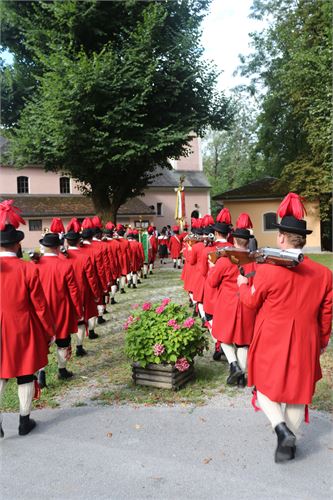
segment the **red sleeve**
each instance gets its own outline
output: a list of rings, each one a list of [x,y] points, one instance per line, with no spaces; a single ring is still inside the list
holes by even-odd
[[[209,268],[208,263],[208,253],[204,250],[202,253],[200,260],[199,269],[202,275],[202,276],[206,277],[208,273]],[[213,250],[214,249],[210,250],[213,251]]]
[[[55,333],[54,327],[55,323],[50,310],[48,306],[42,286],[39,277],[39,273],[38,269],[31,267],[28,271],[28,284],[29,294],[30,300],[38,318],[42,326],[42,331],[44,335],[47,342],[47,344]]]
[[[324,298],[321,304],[318,317],[320,332],[320,344],[321,348],[325,348],[328,344],[331,332],[332,318],[332,274],[333,273],[329,272],[329,277],[327,281],[326,289]]]
[[[72,266],[68,266],[65,276],[67,287],[78,318],[81,318],[83,315],[83,309],[80,291],[75,278],[74,273],[71,267]]]
[[[95,261],[99,279],[100,279],[103,289],[103,291],[106,291],[107,287],[107,279],[104,267],[104,257],[102,252],[101,249],[96,249],[94,250],[96,259]]]
[[[95,298],[98,299],[100,298],[100,293],[101,293],[98,282],[94,267],[93,266],[90,257],[88,257],[85,264],[84,269],[85,274],[90,287],[92,291]]]
[[[188,255],[188,260],[189,264],[193,265],[196,264],[197,260],[197,251],[194,244],[194,247],[193,245],[192,250],[189,250]]]
[[[221,257],[216,263],[214,268],[211,268],[211,269],[207,277],[209,285],[214,288],[218,288],[220,285],[223,279],[224,271],[224,264],[225,264]]]
[[[239,287],[240,301],[248,307],[252,309],[259,309],[263,303],[266,298],[268,290],[267,281],[267,274],[265,278],[265,264],[264,264],[257,267],[256,274],[254,277],[252,286],[244,284]]]

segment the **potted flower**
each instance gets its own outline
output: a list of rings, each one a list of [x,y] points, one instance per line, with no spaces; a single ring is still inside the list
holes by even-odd
[[[125,350],[127,355],[133,362],[133,379],[136,384],[158,387],[178,389],[194,377],[194,359],[196,355],[202,355],[204,350],[208,348],[208,341],[203,328],[193,318],[188,316],[188,309],[184,306],[173,303],[167,298],[157,305],[149,302],[144,303],[141,307],[137,304],[133,306],[133,313],[129,316],[124,325],[126,331]]]

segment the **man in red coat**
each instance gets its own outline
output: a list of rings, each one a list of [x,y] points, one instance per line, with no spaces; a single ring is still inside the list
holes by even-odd
[[[116,227],[117,233],[119,237],[118,241],[120,245],[120,253],[119,257],[121,274],[120,280],[120,293],[123,294],[125,293],[125,289],[126,279],[127,275],[131,272],[131,267],[130,263],[131,259],[131,251],[128,240],[124,236],[126,231],[124,226],[119,223]]]
[[[172,226],[173,234],[170,239],[169,242],[169,246],[170,256],[173,261],[174,267],[175,269],[178,265],[178,269],[181,269],[181,259],[182,241],[179,235],[179,226]]]
[[[214,318],[212,332],[212,336],[220,342],[223,351],[228,361],[230,369],[229,375],[227,379],[227,384],[232,385],[236,384],[240,387],[245,387],[245,377],[247,362],[248,347],[251,343],[255,318],[255,311],[240,302],[237,283],[237,278],[239,274],[238,267],[234,264],[226,257],[219,258],[211,272],[208,279],[210,286],[218,289],[214,310]],[[250,231],[246,229],[237,229],[232,233],[235,248],[247,250],[251,236]],[[256,264],[250,263],[243,266],[245,274],[253,273]]]
[[[277,448],[275,454],[275,462],[289,460],[295,457],[295,435],[303,419],[305,407],[311,403],[317,381],[321,378],[320,355],[325,349],[330,338],[332,315],[332,273],[325,267],[306,258],[293,269],[266,264],[258,265],[252,288],[248,286],[248,280],[240,275],[238,279],[240,298],[242,303],[257,310],[253,340],[249,349],[248,366],[248,384],[256,386],[258,399],[261,408],[268,418],[277,435]],[[291,192],[283,201],[277,214],[282,218],[278,228],[277,243],[279,248],[293,253],[298,256],[306,242],[306,235],[311,233],[302,217],[304,213],[300,199]],[[282,409],[281,403],[286,403],[285,410]]]
[[[48,347],[55,334],[53,325],[54,321],[51,315],[39,278],[38,270],[26,262],[17,258],[17,254],[20,248],[19,242],[24,238],[24,232],[16,230],[14,226],[10,224],[0,225],[0,343],[1,347],[0,356],[0,400],[5,389],[6,384],[9,378],[17,378],[20,409],[19,430],[19,435],[26,435],[37,425],[30,417],[34,388],[34,373],[47,364]],[[0,437],[4,437],[1,415],[0,413]]]
[[[67,257],[62,257],[65,259],[72,265],[76,281],[80,289],[84,313],[84,319],[78,323],[78,330],[76,334],[77,338],[76,355],[80,357],[85,356],[87,353],[83,346],[86,330],[89,318],[96,317],[97,315],[97,303],[100,301],[101,291],[91,259],[88,254],[80,252],[79,242],[81,237],[80,233],[74,231],[70,231],[64,235],[67,246]]]
[[[117,304],[115,297],[118,288],[116,283],[119,278],[120,280],[121,272],[119,259],[120,249],[120,244],[114,236],[115,225],[111,222],[108,222],[105,226],[105,232],[106,243],[108,244],[110,253],[111,253],[113,261],[112,276],[112,280],[110,289],[110,293],[111,305]]]
[[[59,257],[60,247],[61,242],[57,233],[46,233],[40,243],[44,250],[44,254],[39,260],[37,264],[39,272],[40,278],[46,299],[54,319],[54,324],[56,332],[57,357],[58,365],[58,379],[67,379],[73,376],[73,373],[67,370],[66,366],[71,354],[71,334],[76,333],[78,329],[78,321],[83,320],[83,309],[80,291],[70,262]],[[46,384],[45,377],[39,376],[44,386]]]
[[[155,263],[156,256],[158,252],[158,240],[157,240],[155,228],[153,226],[149,226],[147,230],[148,234],[149,245],[148,254],[149,274],[152,275],[153,273],[154,261]]]

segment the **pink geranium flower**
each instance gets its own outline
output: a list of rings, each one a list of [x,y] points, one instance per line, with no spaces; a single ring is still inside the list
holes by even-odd
[[[147,311],[151,309],[152,305],[150,302],[147,302],[143,304],[142,309],[145,311]]]
[[[135,318],[134,317],[130,315],[127,319],[124,325],[123,324],[123,328],[127,330],[132,323],[137,319]]]
[[[166,306],[167,305],[171,302],[171,299],[169,298],[165,298],[164,300],[163,298],[162,305]]]
[[[133,304],[132,307],[132,309],[137,309],[139,306],[139,304],[135,303],[137,304]]]
[[[187,370],[190,366],[190,365],[186,358],[184,357],[179,359],[178,359],[176,363],[175,362],[175,367],[178,371],[183,372]]]
[[[155,344],[153,347],[153,352],[155,356],[159,356],[164,353],[165,349],[165,348],[163,344]]]
[[[170,319],[167,324],[168,326],[172,326],[172,327],[176,325],[177,325],[177,321],[174,319]]]
[[[165,306],[162,305],[158,307],[155,309],[155,312],[158,314],[164,313],[162,312],[165,310]]]
[[[183,326],[187,328],[191,328],[195,323],[195,322],[194,318],[190,317],[188,318],[184,321]]]

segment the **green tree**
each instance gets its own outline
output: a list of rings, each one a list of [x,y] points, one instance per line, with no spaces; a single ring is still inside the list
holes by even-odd
[[[258,135],[257,150],[263,154],[268,173],[280,176],[284,182],[288,183],[291,190],[295,190],[309,199],[320,199],[322,220],[327,220],[330,214],[331,168],[332,157],[331,144],[331,100],[332,96],[331,75],[332,33],[332,13],[330,0],[253,0],[252,17],[266,20],[269,26],[261,32],[252,34],[253,53],[247,58],[242,59],[242,73],[252,78],[250,88],[256,92],[261,100],[261,111],[258,118]]]
[[[169,158],[187,154],[189,137],[193,132],[202,136],[207,125],[221,129],[227,126],[231,115],[227,98],[214,90],[217,74],[213,67],[202,60],[202,49],[198,41],[201,21],[208,4],[207,0],[189,0],[185,2],[141,2],[134,0],[123,2],[78,2],[70,0],[66,2],[27,2],[31,7],[25,9],[24,18],[12,3],[6,2],[8,33],[12,33],[7,45],[15,54],[17,42],[12,31],[18,29],[22,43],[36,69],[35,91],[22,108],[17,126],[13,128],[11,153],[13,162],[22,166],[27,163],[43,163],[48,170],[65,170],[88,187],[97,212],[106,218],[115,218],[119,207],[129,198],[140,194],[154,174],[156,165],[167,167]],[[15,16],[15,25],[10,21]]]

